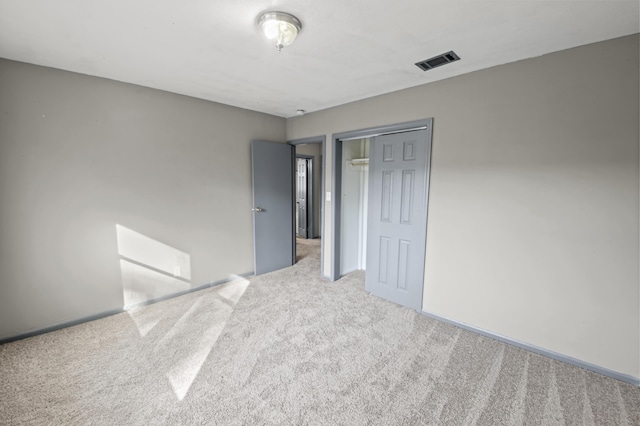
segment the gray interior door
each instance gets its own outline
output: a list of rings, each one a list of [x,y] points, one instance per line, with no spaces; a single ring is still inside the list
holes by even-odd
[[[293,221],[294,210],[293,205],[294,189],[293,171],[294,161],[294,151],[292,146],[287,144],[259,141],[252,141],[253,220],[254,224],[254,274],[261,274],[293,265],[295,257],[295,241]]]
[[[308,160],[303,158],[297,158],[297,183],[296,187],[297,195],[297,234],[302,238],[308,238],[308,230],[307,187],[307,164]]]
[[[422,297],[426,240],[428,169],[430,150],[430,139],[426,130],[419,130],[375,137],[371,140],[368,222],[367,261],[365,289],[373,294],[399,304],[419,310],[422,305]]]

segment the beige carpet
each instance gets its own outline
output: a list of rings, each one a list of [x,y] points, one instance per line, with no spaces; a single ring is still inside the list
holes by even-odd
[[[299,263],[291,268],[247,280],[239,278],[230,283],[93,322],[0,346],[0,425],[28,424],[50,425],[207,424],[230,425],[530,425],[640,425],[640,388],[561,363],[439,322],[367,294],[363,289],[363,273],[355,273],[335,283],[319,280],[319,248],[318,243],[299,245]]]

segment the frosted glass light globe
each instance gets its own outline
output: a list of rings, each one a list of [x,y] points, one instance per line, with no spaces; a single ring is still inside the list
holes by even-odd
[[[290,45],[296,38],[301,28],[301,23],[295,16],[282,12],[267,12],[258,17],[258,25],[260,25],[267,39],[275,41],[275,45],[279,52],[284,46]]]

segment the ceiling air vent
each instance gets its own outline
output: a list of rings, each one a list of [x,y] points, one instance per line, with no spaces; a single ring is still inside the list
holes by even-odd
[[[426,71],[461,59],[452,51],[448,52],[414,64],[424,71]]]

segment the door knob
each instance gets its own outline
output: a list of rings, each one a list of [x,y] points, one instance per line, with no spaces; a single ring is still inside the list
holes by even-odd
[[[265,209],[258,207],[254,208],[252,208],[252,211],[255,212],[264,212],[265,210]]]

